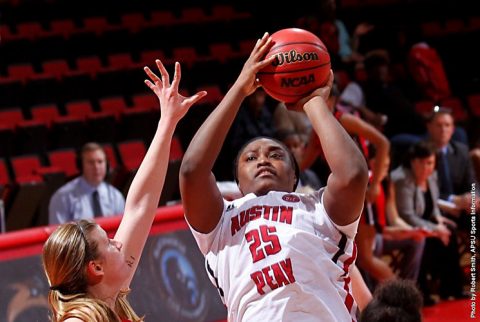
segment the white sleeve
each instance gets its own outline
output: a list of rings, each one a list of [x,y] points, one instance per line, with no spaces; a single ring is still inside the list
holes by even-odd
[[[199,248],[203,255],[206,255],[211,249],[215,239],[221,235],[221,227],[222,227],[225,215],[225,211],[227,207],[228,203],[224,199],[224,205],[221,218],[214,229],[210,232],[205,234],[197,231],[191,226],[186,217],[184,218],[187,223]]]
[[[320,204],[323,209],[324,213],[326,214],[328,219],[335,227],[337,229],[341,232],[347,235],[347,237],[351,238],[352,239],[354,238],[357,232],[358,226],[360,219],[362,211],[363,213],[363,208],[359,215],[355,221],[349,224],[343,226],[335,223],[333,221],[330,217],[326,211],[324,207],[323,198],[324,194],[323,193],[323,189],[320,190],[322,193],[320,198],[321,200]]]

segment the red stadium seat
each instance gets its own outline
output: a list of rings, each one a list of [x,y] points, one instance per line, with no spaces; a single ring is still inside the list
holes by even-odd
[[[15,64],[7,66],[7,69],[9,77],[13,79],[17,79],[22,81],[24,83],[34,78],[36,74],[32,65],[27,63],[23,63],[25,64]]]
[[[86,31],[95,33],[98,36],[104,33],[109,30],[113,29],[108,22],[106,17],[96,16],[92,17],[87,17],[83,19],[84,27],[83,29]]]
[[[132,68],[136,65],[134,62],[130,53],[115,53],[117,54],[112,54],[108,56],[108,63],[110,68],[117,69],[125,69]]]
[[[145,50],[147,51],[142,51],[140,54],[140,63],[145,66],[146,65],[151,66],[149,67],[155,66],[155,59],[159,59],[163,62],[161,63],[167,64],[168,62],[167,60],[164,52],[160,50]]]
[[[99,102],[100,110],[103,112],[109,112],[115,114],[116,118],[118,119],[121,113],[122,113],[127,109],[127,105],[124,98],[121,96],[116,96],[112,97],[108,97],[100,99]]]
[[[65,107],[68,115],[70,116],[74,116],[79,117],[85,120],[88,116],[93,114],[93,108],[91,102],[87,100],[82,100],[80,101],[73,101],[66,103]]]
[[[15,126],[24,120],[23,114],[21,109],[19,108],[12,108],[8,109],[4,109],[0,110],[0,125],[13,126]]]
[[[14,176],[15,176],[15,180],[22,177],[29,177],[38,173],[38,171],[42,166],[39,157],[36,155],[27,155],[21,156],[14,157],[10,159]]]
[[[62,170],[65,174],[68,179],[75,176],[79,173],[79,169],[77,167],[76,157],[77,157],[76,151],[72,148],[66,148],[68,149],[63,149],[51,151],[47,153],[50,165],[58,168]]]
[[[60,113],[57,105],[55,104],[47,104],[45,105],[38,105],[31,108],[32,119],[34,120],[41,121],[45,123],[49,126],[50,126],[52,122],[56,119],[60,117]]]
[[[51,33],[55,35],[60,35],[67,39],[74,33],[79,31],[78,30],[74,21],[69,19],[64,19],[66,20],[54,20],[50,22],[50,25]]]
[[[137,140],[133,140],[131,141],[127,141],[118,143],[117,145],[121,160],[123,164],[127,171],[136,170],[140,165],[146,153],[146,149],[143,141]]]
[[[0,159],[0,187],[3,186],[4,186],[10,183],[10,178],[5,160],[1,158]],[[0,196],[1,198],[1,194]]]
[[[174,48],[172,52],[174,61],[182,62],[182,66],[185,66],[190,67],[200,60],[199,56],[197,54],[195,47],[181,47],[177,48]]]
[[[209,45],[210,57],[219,62],[223,63],[237,56],[237,53],[235,53],[230,43],[216,43],[215,44],[211,44]]]
[[[70,69],[66,60],[59,59],[59,60],[46,61],[42,63],[42,66],[44,74],[51,75],[60,80],[64,77],[71,73]]]
[[[139,13],[138,12],[134,13],[128,13],[124,14],[121,16],[121,20],[122,26],[126,28],[132,33],[136,33],[145,27],[147,24],[145,17],[143,13]]]
[[[99,72],[103,69],[102,63],[99,57],[97,56],[90,56],[88,57],[81,57],[76,59],[77,69],[81,71],[89,73],[92,78],[95,78]]]
[[[133,95],[132,100],[133,104],[132,109],[148,109],[157,110],[159,107],[159,101],[157,97],[153,94],[135,94],[137,95]]]
[[[206,15],[206,14],[202,8],[198,7],[189,7],[191,8],[186,8],[182,9],[180,18],[180,22],[186,24],[191,24],[204,23],[210,20],[210,17]]]
[[[179,21],[171,11],[153,11],[151,14],[150,25],[153,26],[171,26],[177,24]]]
[[[17,26],[17,33],[20,37],[32,40],[46,36],[48,34],[42,27],[40,23],[36,22],[22,22],[24,23],[19,23]]]

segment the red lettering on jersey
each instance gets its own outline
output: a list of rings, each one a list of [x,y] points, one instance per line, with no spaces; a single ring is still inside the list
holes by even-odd
[[[252,221],[258,219],[262,214],[263,207],[261,206],[255,206],[249,209],[250,221]]]
[[[285,275],[282,270],[279,264],[277,263],[276,263],[272,265],[272,269],[276,280],[277,281],[279,286],[287,285],[290,284],[290,283]]]
[[[231,231],[232,237],[245,226],[248,222],[256,220],[263,217],[266,220],[290,224],[292,223],[293,211],[293,207],[281,206],[256,205],[249,208],[249,209],[242,211],[237,215],[231,218]]]
[[[245,226],[248,221],[248,215],[247,217],[248,210],[244,211],[243,211],[239,214],[240,218],[240,223],[241,227]]]
[[[293,270],[290,257],[285,260],[280,262],[280,264],[288,277],[290,283],[294,283],[296,281],[293,272]]]
[[[280,217],[279,222],[290,224],[292,223],[292,218],[293,208],[291,207],[281,206],[280,208],[281,212],[280,213]]]
[[[257,292],[261,295],[265,294],[265,292],[263,290],[263,289],[265,285],[264,277],[263,276],[262,271],[258,271],[256,272],[255,272],[250,275],[255,284],[257,288]]]
[[[272,215],[270,220],[273,221],[278,221],[278,216],[279,210],[280,210],[278,206],[274,206],[273,208],[272,206]]]
[[[287,259],[274,264],[270,266],[267,266],[260,270],[255,272],[250,275],[256,286],[257,292],[261,295],[266,294],[264,289],[267,285],[272,291],[278,288],[295,282],[293,271],[290,258]]]
[[[264,276],[269,287],[273,290],[279,287],[279,284],[275,283],[273,278],[270,274],[270,267],[266,267],[262,269],[262,272]]]
[[[267,220],[269,220],[270,214],[272,207],[273,206],[264,205],[263,208],[263,218]]]
[[[235,216],[231,218],[231,234],[232,236],[241,229],[238,216]]]

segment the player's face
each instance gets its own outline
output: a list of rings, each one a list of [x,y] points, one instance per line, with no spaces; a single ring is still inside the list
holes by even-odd
[[[263,138],[254,141],[247,145],[243,150],[238,161],[238,175],[239,187],[244,195],[252,192],[257,195],[266,195],[270,190],[292,192],[295,182],[295,172],[289,154],[283,146],[270,139]]]
[[[131,269],[128,262],[126,261],[123,246],[121,242],[109,238],[106,233],[100,226],[90,232],[90,238],[97,243],[98,247],[99,258],[97,260],[100,265],[101,265],[104,272],[103,282],[109,285],[123,285]]]

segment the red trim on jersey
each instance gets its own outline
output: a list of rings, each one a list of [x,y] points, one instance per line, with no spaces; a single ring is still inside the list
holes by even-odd
[[[345,273],[344,284],[344,289],[347,293],[344,303],[348,311],[350,314],[353,306],[354,300],[349,288],[350,281],[351,279],[348,273],[350,265],[354,262],[357,254],[357,250],[355,242],[353,245],[353,252],[352,257],[348,258],[344,263],[344,265],[343,269]]]

